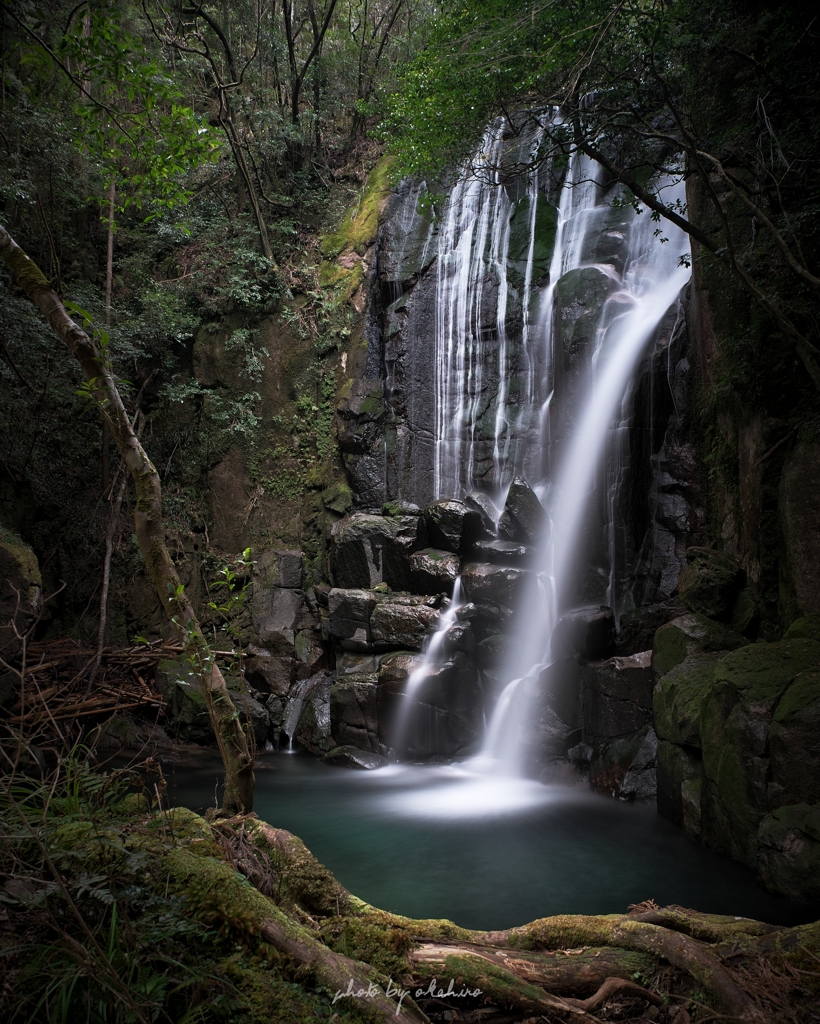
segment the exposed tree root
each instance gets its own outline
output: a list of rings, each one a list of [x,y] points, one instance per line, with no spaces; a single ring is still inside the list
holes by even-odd
[[[251,814],[215,824],[222,850],[232,864],[270,898],[260,937],[295,964],[308,969],[323,989],[342,994],[372,1018],[410,1023],[426,1020],[424,1009],[434,1018],[456,1020],[582,1022],[622,1015],[626,1006],[660,1007],[660,1021],[734,1020],[747,1024],[800,1024],[813,1018],[789,1004],[796,992],[800,1006],[813,1005],[814,986],[820,989],[820,924],[782,929],[747,919],[704,914],[678,907],[641,906],[626,915],[553,917],[504,931],[485,933],[470,931],[443,920],[413,920],[372,908],[348,893],[295,836],[262,823]],[[783,959],[804,956],[800,964]]]

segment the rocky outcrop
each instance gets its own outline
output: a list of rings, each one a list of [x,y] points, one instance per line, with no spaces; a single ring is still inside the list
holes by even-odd
[[[816,886],[805,872],[820,854],[820,838],[814,838],[812,807],[820,802],[817,780],[820,769],[820,632],[804,619],[780,642],[750,644],[702,616],[684,617],[659,630],[652,663],[659,678],[654,691],[654,723],[658,736],[658,809],[713,848],[757,869],[768,887],[787,894],[816,897]],[[736,650],[720,648],[720,640],[733,640]]]
[[[478,672],[473,662],[464,652],[455,651],[446,659],[432,666],[420,687],[407,696],[409,678],[420,663],[417,656],[402,654],[387,655],[381,662],[377,695],[380,737],[382,743],[392,747],[400,715],[406,715],[413,725],[402,735],[403,756],[411,760],[468,753],[475,749],[483,733],[483,705]]]
[[[584,741],[591,743],[601,739],[609,739],[637,733],[652,722],[653,677],[651,667],[651,651],[628,657],[615,657],[605,661],[591,662],[581,669],[584,733]]]
[[[411,582],[414,592],[425,594],[452,594],[454,583],[459,574],[460,562],[457,554],[432,548],[425,548],[410,554],[409,559]]]
[[[583,768],[594,791],[626,800],[648,801],[655,799],[657,738],[651,727],[653,678],[650,651],[626,657],[616,657],[586,663],[579,668],[581,743],[568,752],[570,759]]]
[[[476,541],[485,537],[490,540],[495,534],[487,531],[480,512],[470,507],[464,502],[450,499],[435,501],[424,510],[424,520],[431,543],[445,550],[459,554],[466,554]]]

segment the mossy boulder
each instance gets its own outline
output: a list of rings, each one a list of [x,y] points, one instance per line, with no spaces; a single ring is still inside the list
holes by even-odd
[[[820,640],[820,613],[814,613],[795,620],[790,626],[783,638],[787,640],[794,639],[807,639]]]
[[[656,631],[653,644],[652,666],[656,676],[662,676],[692,654],[733,651],[748,644],[750,640],[732,631],[729,627],[696,613],[691,613],[676,618],[662,626]]]
[[[722,553],[703,547],[692,547],[686,550],[687,564],[681,574],[679,582],[679,595],[684,605],[692,611],[720,621],[730,621],[732,612],[745,580],[745,572],[736,560]]]
[[[797,675],[820,669],[820,641],[793,639],[771,644],[750,645],[725,656],[715,668],[713,685],[701,713],[704,780],[703,795],[703,834],[710,845],[754,868],[757,862],[757,834],[760,821],[769,809],[769,783],[768,734],[776,706]]]
[[[654,725],[660,739],[701,749],[700,719],[701,711],[713,686],[715,669],[720,659],[713,654],[691,654],[664,675],[655,686],[653,697]]]

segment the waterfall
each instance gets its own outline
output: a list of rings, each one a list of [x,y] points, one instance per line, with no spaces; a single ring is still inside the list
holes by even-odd
[[[571,591],[571,579],[583,554],[579,549],[579,536],[604,450],[623,431],[624,410],[628,408],[630,380],[637,362],[689,278],[689,270],[679,265],[679,257],[688,252],[688,239],[680,229],[664,224],[666,241],[661,244],[656,224],[645,211],[639,215],[631,212],[627,226],[622,271],[610,265],[590,264],[586,255],[593,230],[598,232],[609,208],[600,202],[593,169],[585,158],[576,156],[564,191],[554,265],[560,261],[563,277],[550,285],[542,331],[545,344],[555,349],[554,295],[567,274],[588,265],[603,273],[608,280],[608,292],[597,319],[590,369],[584,388],[579,390],[574,427],[568,433],[556,471],[552,476],[552,499],[548,522],[538,551],[535,578],[517,616],[516,638],[504,675],[510,680],[499,699],[487,735],[483,755],[519,770],[520,738],[530,707],[530,698],[538,685],[537,674],[550,664],[550,641],[556,623]],[[606,495],[607,530],[611,561],[614,565],[614,490]],[[547,604],[533,599],[532,588],[542,586],[545,578],[550,581]],[[682,185],[660,184],[667,189],[667,202],[683,201]],[[611,487],[619,483],[617,464],[614,481],[610,473]]]
[[[490,126],[470,164],[461,171],[444,208],[435,238],[428,236],[436,250],[434,495],[452,499],[480,489],[501,503],[513,477],[522,473],[547,509],[547,519],[516,619],[501,691],[486,730],[482,761],[518,772],[522,736],[543,671],[550,664],[550,639],[560,615],[576,601],[588,516],[600,506],[599,546],[608,562],[608,577],[600,591],[618,615],[631,596],[622,597],[616,565],[624,561],[617,512],[619,489],[628,470],[628,439],[635,368],[690,277],[680,258],[690,252],[685,233],[632,207],[620,187],[607,184],[599,164],[576,152],[564,168],[548,163],[527,172],[520,171],[537,152],[546,121],[508,139],[500,122]],[[407,730],[411,693],[418,693],[441,655],[444,624],[412,677],[397,736]],[[656,182],[670,207],[684,202],[682,183]]]
[[[436,364],[434,493],[436,497],[459,497],[477,487],[499,494],[527,460],[529,448],[537,447],[533,414],[539,394],[539,354],[531,352],[529,315],[540,199],[539,174],[535,171],[522,182],[505,182],[501,168],[505,161],[515,166],[527,162],[536,151],[542,133],[535,129],[512,141],[504,139],[501,121],[488,129],[477,152],[456,182],[445,207],[438,239],[435,358]],[[512,353],[509,326],[511,298],[515,298],[523,322],[521,353]],[[510,253],[514,218],[524,224],[518,252]],[[510,280],[510,267],[519,261],[521,285],[514,288]]]

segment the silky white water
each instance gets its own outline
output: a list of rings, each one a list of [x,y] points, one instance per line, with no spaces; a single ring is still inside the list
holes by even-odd
[[[486,729],[482,755],[470,764],[476,771],[517,775],[522,769],[522,737],[542,669],[550,664],[550,636],[567,603],[579,565],[582,528],[608,445],[615,454],[608,477],[610,491],[604,502],[610,566],[616,561],[615,499],[622,475],[616,442],[629,425],[631,381],[637,365],[688,280],[688,237],[676,227],[619,203],[623,192],[604,193],[600,166],[582,154],[573,154],[559,195],[554,247],[545,285],[532,281],[540,183],[535,171],[525,181],[529,238],[523,285],[517,284],[522,323],[517,340],[508,335],[508,306],[513,287],[509,272],[510,223],[517,209],[498,171],[506,150],[497,125],[492,127],[450,194],[438,240],[438,296],[435,339],[436,383],[435,493],[442,497],[459,497],[477,486],[501,496],[514,475],[523,471],[549,512],[526,595],[516,616],[514,643],[502,677],[506,680]],[[563,366],[563,319],[576,313],[561,297],[562,282],[574,283],[579,272],[588,272],[602,292],[585,372],[576,372],[571,393]],[[406,736],[411,695],[418,696],[437,661],[455,601],[411,679],[397,737]],[[512,342],[520,346],[516,402],[511,401],[508,368]],[[659,187],[667,205],[684,202],[682,183],[662,182]],[[491,466],[477,436],[490,415],[493,419]],[[517,141],[518,160],[537,149],[539,133]],[[617,252],[605,259],[598,256],[597,243],[604,233]],[[497,368],[497,392],[492,396],[486,379],[493,362]],[[613,607],[618,600],[612,567],[607,594]]]

